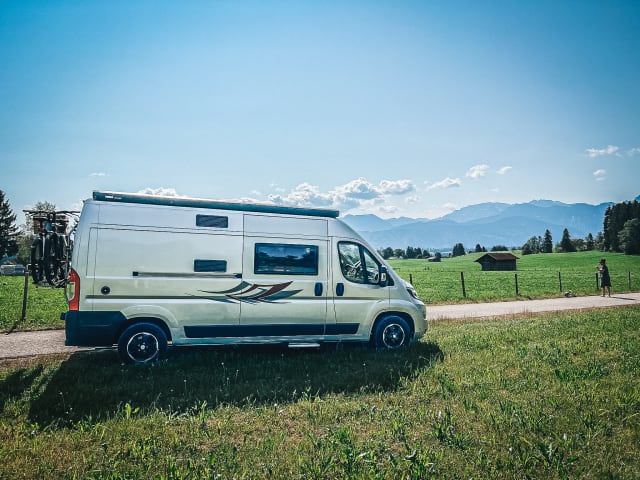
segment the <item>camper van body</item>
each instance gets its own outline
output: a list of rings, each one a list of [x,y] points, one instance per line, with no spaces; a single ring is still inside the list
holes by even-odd
[[[69,311],[62,315],[66,322],[66,345],[109,346],[116,344],[124,361],[143,362],[158,359],[169,340],[173,345],[206,344],[275,343],[310,345],[322,342],[371,341],[378,347],[399,347],[423,336],[427,327],[425,307],[409,284],[402,280],[359,235],[339,219],[335,210],[305,209],[256,204],[231,203],[194,199],[94,191],[93,198],[85,202],[75,236],[70,281],[68,287]]]

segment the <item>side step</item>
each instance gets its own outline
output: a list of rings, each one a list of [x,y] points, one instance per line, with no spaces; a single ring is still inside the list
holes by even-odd
[[[289,343],[288,346],[290,348],[302,349],[309,348],[319,348],[321,345],[318,343]]]

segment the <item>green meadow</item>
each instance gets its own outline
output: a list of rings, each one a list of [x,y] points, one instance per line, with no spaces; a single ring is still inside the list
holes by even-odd
[[[597,293],[596,285],[596,266],[600,258],[606,258],[610,270],[613,293],[640,290],[640,256],[595,252],[582,252],[563,254],[539,254],[523,256],[515,252],[518,257],[516,271],[502,272],[482,272],[480,264],[475,261],[483,254],[476,253],[454,258],[446,258],[438,263],[430,263],[423,259],[401,260],[390,260],[391,266],[406,280],[411,279],[421,299],[429,304],[441,304],[467,302],[480,302],[557,297],[568,291],[576,295],[593,295]],[[463,276],[466,296],[463,296],[462,278]],[[518,290],[516,295],[516,280]]]
[[[556,297],[569,290],[576,295],[592,295],[596,293],[596,265],[601,257],[606,257],[610,269],[614,293],[640,290],[640,257],[598,252],[580,252],[569,254],[539,254],[519,257],[516,272],[482,272],[480,264],[474,261],[482,254],[471,254],[460,257],[443,259],[441,263],[430,263],[425,260],[391,260],[390,264],[404,279],[412,281],[421,299],[428,304],[499,301]],[[29,285],[25,320],[21,320],[24,279],[20,277],[0,277],[0,331],[24,330],[48,328],[64,328],[64,322],[60,320],[60,313],[67,310],[63,290]],[[464,277],[466,296],[462,294],[461,273]],[[518,295],[515,289],[516,273],[518,285]]]
[[[168,360],[152,365],[133,367],[120,365],[114,351],[88,352],[0,362],[0,478],[164,479],[301,478],[308,479],[485,478],[640,478],[640,307],[632,306],[595,311],[523,316],[507,320],[434,322],[424,340],[401,352],[379,352],[347,347],[337,351],[291,351],[272,348],[176,349]]]

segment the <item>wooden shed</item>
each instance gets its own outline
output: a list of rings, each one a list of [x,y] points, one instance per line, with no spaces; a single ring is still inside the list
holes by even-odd
[[[482,267],[482,271],[516,271],[516,260],[520,258],[510,253],[502,253],[490,252],[480,257],[475,261],[481,264]]]

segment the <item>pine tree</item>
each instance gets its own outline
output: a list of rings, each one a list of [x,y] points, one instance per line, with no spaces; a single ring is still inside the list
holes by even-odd
[[[553,244],[551,232],[547,229],[546,228],[544,235],[541,248],[542,253],[552,253],[553,251]]]
[[[466,252],[463,244],[462,243],[459,243],[455,244],[452,251],[452,255],[453,257],[462,256],[466,254]]]
[[[591,251],[595,249],[595,241],[593,236],[590,232],[585,239],[585,248],[587,251]]]
[[[565,253],[575,252],[576,250],[575,246],[574,245],[571,241],[571,240],[569,232],[567,228],[566,227],[563,231],[563,235],[559,245],[561,251]]]
[[[0,258],[7,256],[12,256],[16,254],[18,250],[17,239],[18,229],[15,223],[17,217],[12,211],[9,202],[5,198],[4,192],[0,189]]]
[[[620,246],[625,254],[640,254],[640,219],[634,218],[625,222],[623,229],[619,233]]]

